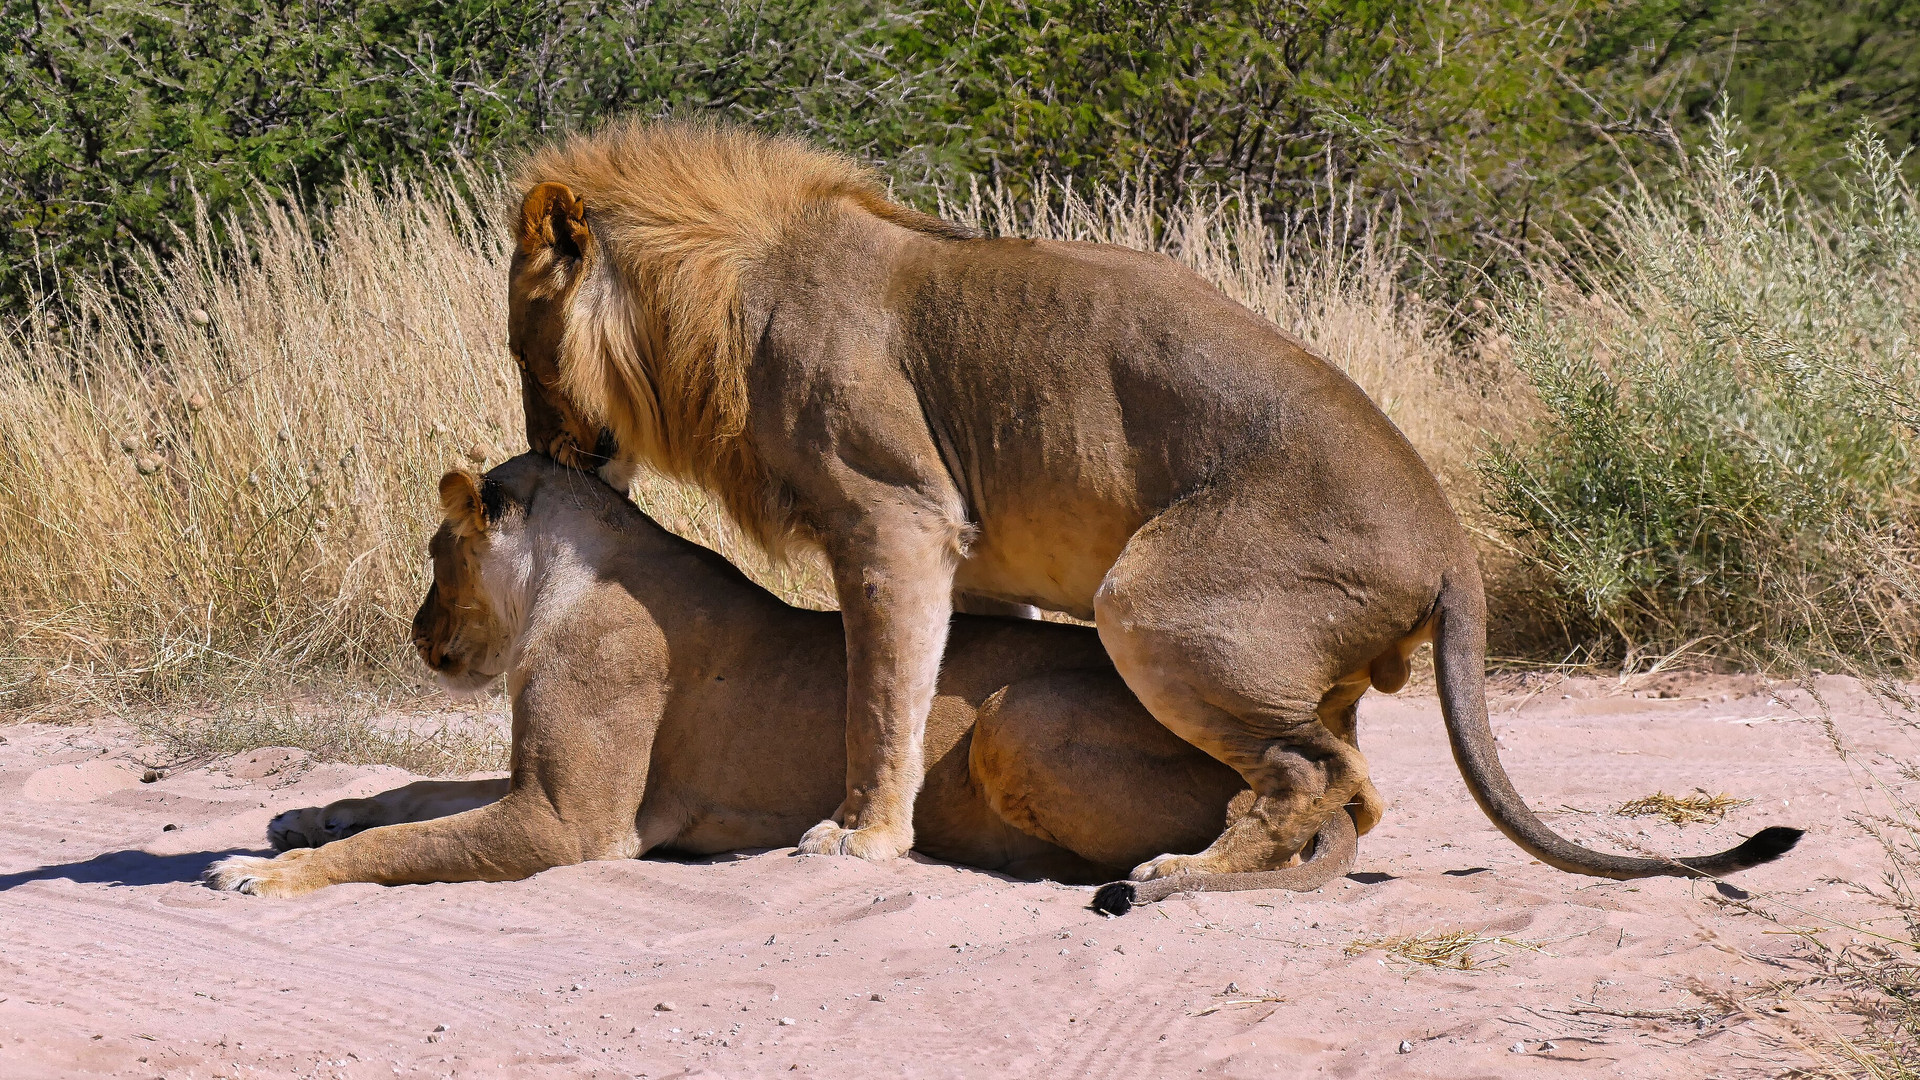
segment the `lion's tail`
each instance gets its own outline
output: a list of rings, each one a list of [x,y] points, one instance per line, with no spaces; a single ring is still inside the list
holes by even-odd
[[[1539,820],[1514,789],[1500,761],[1488,718],[1485,690],[1485,606],[1480,575],[1470,557],[1444,577],[1438,600],[1434,655],[1440,700],[1454,757],[1476,802],[1503,834],[1535,858],[1562,871],[1618,879],[1660,876],[1719,876],[1772,861],[1795,846],[1803,830],[1785,827],[1767,827],[1732,849],[1710,855],[1681,859],[1633,858],[1595,851],[1566,840]]]

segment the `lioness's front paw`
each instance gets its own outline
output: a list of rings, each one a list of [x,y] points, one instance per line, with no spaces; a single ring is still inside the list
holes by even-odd
[[[825,820],[808,830],[797,845],[799,854],[845,854],[873,861],[896,858],[904,854],[912,847],[912,832],[878,825],[848,830],[831,820]]]
[[[260,896],[287,897],[301,895],[318,887],[303,880],[301,863],[312,854],[312,849],[297,849],[272,858],[248,856],[230,856],[211,865],[203,876],[203,882],[210,888],[220,891],[231,891]]]
[[[277,851],[319,847],[384,823],[377,800],[359,799],[346,799],[321,807],[310,807],[287,811],[273,818],[268,827],[268,842]]]
[[[338,837],[329,837],[324,833],[324,807],[309,807],[284,812],[273,818],[268,826],[267,837],[270,845],[278,852],[316,847]]]
[[[1182,874],[1220,872],[1205,854],[1189,855],[1163,854],[1139,865],[1129,875],[1130,880],[1141,882]]]

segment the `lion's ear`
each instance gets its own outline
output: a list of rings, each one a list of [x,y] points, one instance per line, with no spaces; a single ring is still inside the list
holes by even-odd
[[[563,258],[580,259],[589,249],[592,237],[585,219],[586,206],[565,184],[545,182],[532,187],[523,200],[517,241],[522,254],[533,254],[547,249]]]
[[[446,472],[439,484],[439,495],[444,519],[457,536],[469,538],[484,534],[488,526],[485,507],[479,485],[473,475],[460,469]]]

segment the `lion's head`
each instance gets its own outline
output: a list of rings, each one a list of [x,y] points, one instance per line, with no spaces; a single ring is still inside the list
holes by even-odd
[[[585,204],[563,185],[543,182],[525,193],[510,271],[508,325],[510,350],[520,367],[526,428],[530,450],[582,471],[594,471],[612,463],[618,454],[612,430],[584,412],[563,384],[562,361],[569,310],[600,255],[585,219]]]
[[[509,339],[521,371],[530,448],[563,464],[599,475],[619,489],[642,463],[673,476],[697,481],[720,498],[740,526],[771,550],[778,550],[793,524],[783,491],[770,482],[747,436],[747,371],[754,333],[742,301],[742,282],[803,223],[839,211],[873,215],[909,229],[949,238],[972,236],[968,230],[892,202],[875,175],[849,159],[801,143],[719,125],[620,122],[542,148],[521,165],[515,184],[521,195],[509,281]]]
[[[527,561],[524,540],[525,511],[494,479],[478,479],[465,471],[450,471],[440,480],[439,491],[444,520],[429,543],[434,580],[413,621],[413,643],[421,658],[445,689],[461,695],[478,693],[506,671],[513,642],[519,633],[525,607],[523,597]]]

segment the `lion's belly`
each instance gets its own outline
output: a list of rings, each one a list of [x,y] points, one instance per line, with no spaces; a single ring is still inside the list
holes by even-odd
[[[1091,620],[1094,596],[1140,522],[1101,507],[1067,505],[1013,509],[982,516],[978,534],[956,576],[956,587],[961,591],[1037,606]]]

